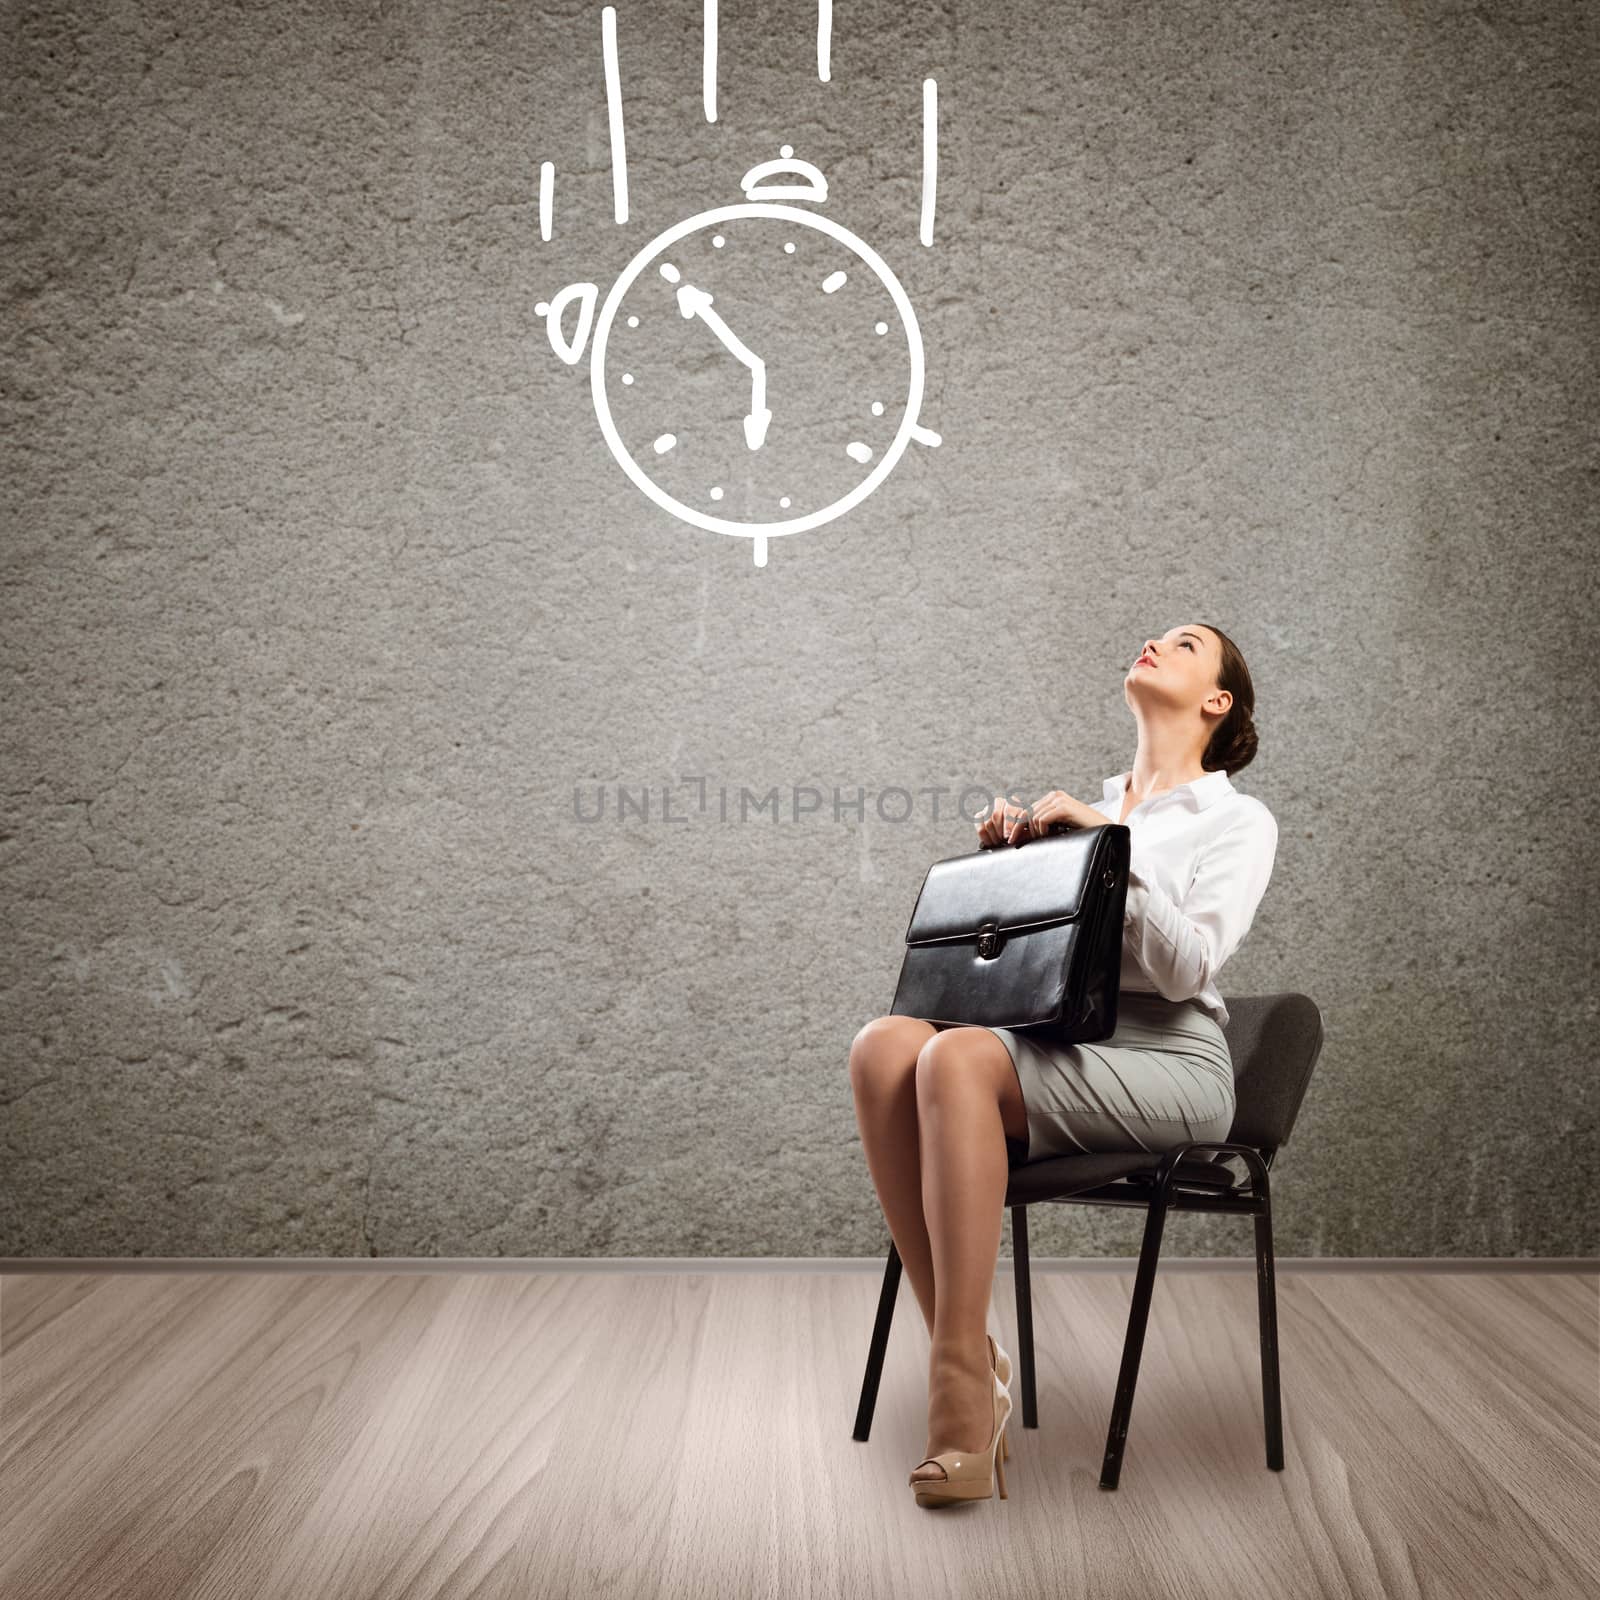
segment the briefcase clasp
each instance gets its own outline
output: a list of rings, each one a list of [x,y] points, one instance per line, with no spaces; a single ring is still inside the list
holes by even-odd
[[[980,924],[977,939],[977,953],[982,959],[989,960],[997,956],[1002,948],[1003,940],[998,930],[999,926],[997,921],[992,920]]]

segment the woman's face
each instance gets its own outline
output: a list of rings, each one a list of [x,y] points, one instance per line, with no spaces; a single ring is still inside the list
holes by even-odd
[[[1175,626],[1164,636],[1146,640],[1141,654],[1125,678],[1125,694],[1132,705],[1136,697],[1146,705],[1159,705],[1179,710],[1205,707],[1209,710],[1224,712],[1231,703],[1231,695],[1216,686],[1221,667],[1221,644],[1215,633],[1201,624]]]

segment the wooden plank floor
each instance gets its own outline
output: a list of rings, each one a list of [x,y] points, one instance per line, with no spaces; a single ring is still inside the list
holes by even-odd
[[[535,1597],[1033,1596],[1156,1597],[1591,1597],[1600,1592],[1599,1278],[1589,1273],[1279,1273],[1286,1470],[1265,1468],[1253,1274],[1169,1274],[1158,1279],[1119,1489],[1097,1484],[1132,1281],[1130,1273],[1035,1274],[1040,1428],[1023,1429],[1017,1379],[1007,1499],[933,1511],[915,1506],[905,1480],[924,1443],[927,1337],[908,1288],[902,1290],[870,1441],[850,1439],[878,1285],[863,1273],[39,1273],[0,1278],[0,1595],[9,1600]],[[1008,1274],[991,1323],[1016,1358]]]

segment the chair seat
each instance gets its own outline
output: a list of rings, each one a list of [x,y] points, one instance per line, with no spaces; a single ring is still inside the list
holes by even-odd
[[[1011,1167],[1005,1205],[1010,1206],[1060,1198],[1124,1180],[1134,1184],[1152,1185],[1163,1155],[1140,1152],[1099,1152],[1046,1158]],[[1191,1155],[1181,1158],[1176,1169],[1176,1181],[1188,1187],[1202,1187],[1215,1193],[1233,1189],[1241,1179],[1231,1168],[1208,1156]]]

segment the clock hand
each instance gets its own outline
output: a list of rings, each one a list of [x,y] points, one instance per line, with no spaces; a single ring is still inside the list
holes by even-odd
[[[773,413],[765,406],[766,364],[736,336],[719,314],[712,309],[713,298],[710,293],[689,284],[682,284],[676,291],[680,312],[684,318],[701,317],[727,349],[752,373],[752,395],[750,412],[743,420],[748,447],[752,450],[759,449],[764,442]]]

